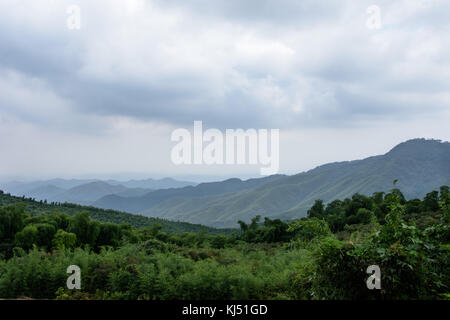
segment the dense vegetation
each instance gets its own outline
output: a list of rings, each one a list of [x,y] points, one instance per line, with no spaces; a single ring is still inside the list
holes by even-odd
[[[201,225],[182,222],[176,222],[158,218],[153,218],[112,210],[106,210],[94,207],[68,203],[59,203],[55,202],[49,203],[45,201],[36,201],[30,198],[12,196],[0,190],[0,206],[12,205],[21,203],[25,205],[26,211],[31,215],[36,216],[45,215],[52,212],[64,213],[71,216],[82,211],[88,211],[91,218],[103,222],[109,222],[117,224],[125,223],[137,228],[156,225],[157,224],[162,227],[162,231],[170,233],[195,232],[199,232],[204,229],[207,234],[231,234],[236,231],[233,229],[218,229],[207,227]]]
[[[78,212],[71,216],[58,212],[31,216],[27,211],[29,206],[17,204],[3,206],[0,210],[0,237],[2,257],[0,261],[0,298],[23,297],[61,299],[446,299],[450,298],[450,195],[448,187],[444,186],[438,191],[429,192],[422,201],[417,199],[406,201],[398,188],[386,193],[376,193],[369,197],[356,194],[350,199],[327,203],[317,201],[308,213],[308,217],[288,222],[256,217],[249,224],[240,220],[241,233],[232,235],[209,235],[204,232],[179,234],[163,232],[158,225],[134,228],[127,224],[102,223],[89,217],[89,212]],[[65,287],[68,275],[65,271],[69,265],[78,265],[82,271],[82,290],[70,290]],[[368,290],[366,286],[366,268],[371,265],[378,265],[381,270],[381,290]]]

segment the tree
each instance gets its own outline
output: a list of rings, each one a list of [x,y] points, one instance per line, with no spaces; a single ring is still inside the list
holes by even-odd
[[[242,233],[240,237],[243,240],[249,242],[257,242],[259,241],[257,233],[258,226],[261,216],[257,215],[256,217],[252,218],[251,222],[249,225],[244,222],[240,220],[238,222],[241,228]]]
[[[332,234],[326,221],[315,218],[310,218],[306,219],[299,219],[293,222],[289,226],[288,231],[292,233],[294,238],[303,241],[312,241],[312,240],[329,236]]]
[[[264,222],[264,226],[261,231],[262,231],[262,235],[260,238],[262,241],[271,243],[272,242],[280,242],[289,240],[290,236],[287,230],[289,225],[279,219],[272,220],[266,217]]]
[[[38,239],[36,244],[39,246],[44,246],[50,249],[52,245],[52,241],[56,232],[56,229],[54,225],[47,223],[41,223],[35,225],[37,229],[38,233]]]
[[[338,232],[344,230],[344,228],[346,224],[346,218],[344,214],[342,213],[340,214],[334,214],[328,215],[326,216],[326,220],[332,232]]]
[[[327,222],[330,228],[333,232],[337,232],[343,230],[345,225],[346,221],[344,206],[344,202],[340,200],[335,200],[327,204],[327,206],[325,210],[325,219]]]
[[[63,249],[71,249],[75,247],[77,241],[76,234],[67,232],[61,229],[59,229],[56,233],[52,242],[54,248]]]
[[[260,216],[256,216],[256,217],[252,219],[251,224],[249,225],[242,221],[238,221],[241,227],[242,232],[239,239],[249,242],[268,242],[268,243],[285,241],[289,240],[290,236],[288,230],[287,232],[288,226],[285,222],[283,222],[279,219],[272,220],[269,218],[265,217],[264,223],[262,226],[259,224]]]
[[[77,237],[78,243],[80,245],[87,244],[94,248],[97,238],[100,232],[100,223],[97,221],[90,221],[90,214],[87,210],[74,215],[69,223],[69,232],[75,233]]]
[[[345,209],[345,213],[347,217],[354,216],[357,214],[359,209],[363,208],[368,210],[372,210],[374,203],[372,199],[366,196],[357,193],[353,195],[351,200],[347,205]]]
[[[29,224],[20,232],[16,233],[15,238],[15,242],[20,246],[25,249],[30,249],[35,245],[39,247],[51,248],[52,240],[55,234],[55,228],[53,225],[45,223],[39,223],[37,224]]]
[[[120,242],[121,238],[121,229],[119,225],[111,223],[104,223],[100,224],[100,230],[98,236],[96,240],[96,245],[99,246],[106,246],[104,245],[113,246],[118,246]]]
[[[438,191],[434,191],[427,193],[422,203],[422,212],[428,211],[430,212],[434,212],[439,210],[439,195]]]
[[[310,217],[320,218],[324,217],[325,210],[324,208],[324,204],[322,200],[316,200],[313,206],[307,212],[307,216]]]
[[[327,204],[325,211],[325,216],[333,215],[339,215],[343,213],[343,202],[340,200],[335,200]]]
[[[23,230],[15,234],[15,243],[21,247],[25,249],[29,249],[31,248],[38,243],[39,239],[38,230],[36,226],[31,224],[32,225],[27,225]]]
[[[216,235],[218,236],[214,236],[211,240],[211,244],[212,248],[219,249],[223,249],[225,246],[227,242],[227,237],[223,235]]]
[[[382,192],[374,192],[372,196],[372,197],[374,201],[377,205],[381,205],[383,203],[384,199],[384,194],[386,193]]]
[[[389,206],[393,203],[398,201],[401,204],[405,204],[406,202],[406,200],[403,194],[399,189],[395,188],[390,190],[390,193],[386,194],[385,198],[385,202],[387,205],[388,210],[389,208]]]
[[[444,185],[440,187],[440,200],[441,202],[450,203],[450,188],[448,186]]]
[[[422,201],[419,199],[412,199],[406,202],[406,212],[407,214],[416,213],[420,213],[421,211],[422,205]]]
[[[17,205],[11,205],[3,207],[0,207],[0,242],[12,242],[16,233],[24,228],[25,224],[25,220],[28,216],[25,212],[25,204],[19,204]]]

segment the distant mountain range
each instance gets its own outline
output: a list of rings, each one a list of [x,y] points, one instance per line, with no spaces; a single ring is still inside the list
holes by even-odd
[[[248,221],[256,215],[288,219],[304,216],[316,199],[328,201],[350,197],[355,193],[370,195],[377,191],[390,191],[393,180],[398,179],[397,185],[407,198],[423,197],[426,193],[443,185],[450,185],[450,143],[437,140],[414,139],[400,144],[384,155],[375,156],[360,160],[340,162],[323,165],[309,171],[290,176],[278,175],[264,178],[247,180],[231,179],[220,182],[207,183],[175,189],[160,190],[134,197],[125,197],[118,194],[108,195],[94,202],[93,206],[143,214],[147,216],[197,223],[217,227],[236,227],[238,220]]]
[[[89,205],[101,198],[107,195],[116,194],[123,197],[135,197],[142,196],[157,189],[174,188],[179,188],[196,184],[192,182],[180,181],[170,178],[156,180],[152,179],[123,181],[111,180],[104,181],[91,179],[87,180],[76,180],[54,179],[50,180],[27,182],[11,182],[0,186],[0,189],[17,196],[24,196],[34,198],[37,200],[46,200],[49,202],[67,202],[85,205]]]
[[[171,220],[207,225],[213,227],[237,227],[237,220],[249,221],[256,215],[285,219],[291,219],[304,216],[315,200],[320,199],[326,202],[353,196],[354,192],[369,195],[377,191],[390,191],[394,179],[398,180],[397,186],[407,198],[423,197],[426,193],[437,189],[442,185],[450,185],[450,143],[437,140],[414,139],[400,144],[385,154],[360,160],[331,163],[294,175],[276,175],[262,178],[242,180],[236,178],[218,182],[210,182],[197,184],[168,178],[159,180],[152,179],[123,181],[109,180],[105,181],[93,180],[69,180],[57,179],[27,183],[13,182],[0,187],[5,191],[15,195],[31,197],[37,200],[45,199],[50,202],[69,202]]]
[[[144,212],[153,207],[172,199],[182,199],[186,198],[193,199],[201,199],[210,196],[220,195],[232,193],[254,188],[270,181],[278,179],[282,175],[275,175],[273,176],[256,179],[250,179],[245,181],[235,178],[219,182],[202,183],[196,186],[189,186],[182,188],[175,188],[158,190],[139,197],[124,197],[118,194],[114,194],[108,195],[94,202],[92,206],[108,209],[114,208],[117,210],[134,213]]]

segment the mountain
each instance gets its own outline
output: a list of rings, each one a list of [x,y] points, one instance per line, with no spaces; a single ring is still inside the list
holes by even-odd
[[[73,179],[69,180],[61,179],[53,179],[49,180],[43,180],[27,182],[14,181],[3,184],[1,186],[2,189],[14,195],[23,196],[31,196],[32,192],[43,197],[44,200],[49,196],[45,194],[45,189],[49,187],[50,195],[52,195],[55,187],[61,189],[62,191],[84,184],[96,181],[91,179],[89,180],[83,180]]]
[[[245,181],[235,178],[219,182],[202,183],[196,186],[189,186],[182,188],[177,188],[163,189],[150,192],[145,195],[138,197],[125,197],[118,195],[108,195],[94,202],[92,205],[99,208],[112,209],[135,213],[141,212],[169,199],[179,197],[191,197],[195,198],[221,194],[231,193],[242,190],[250,189],[267,182],[281,177],[281,175],[273,175],[275,176],[257,179],[250,179]]]
[[[66,191],[60,194],[53,198],[56,202],[65,202],[81,204],[89,204],[104,196],[109,194],[113,194],[126,191],[128,189],[121,185],[111,185],[105,182],[97,181],[77,186]]]
[[[156,190],[158,189],[179,188],[196,185],[196,183],[187,181],[181,181],[170,178],[164,178],[160,179],[151,179],[137,180],[121,181],[111,180],[105,181],[112,185],[119,184],[124,186],[128,188],[135,188],[152,189]]]
[[[105,181],[90,179],[86,180],[70,179],[72,180],[59,179],[25,182],[14,181],[1,185],[0,188],[9,193],[19,196],[24,196],[34,198],[37,200],[46,200],[49,202],[70,202],[80,204],[88,205],[106,195],[115,194],[125,197],[134,197],[141,196],[157,189],[174,188],[179,188],[191,185],[195,185],[195,183],[186,181],[180,181],[170,178],[152,179],[123,181],[111,180]]]
[[[117,193],[114,193],[120,196],[127,197],[136,197],[144,195],[154,190],[150,189],[140,188],[127,188],[123,191],[121,191]]]
[[[49,200],[53,199],[60,194],[66,191],[67,190],[53,185],[48,184],[50,185],[45,185],[37,187],[31,190],[25,192],[28,197],[34,198],[37,200]]]
[[[278,176],[242,181],[236,179],[173,190],[157,191],[143,196],[126,199],[118,196],[107,196],[94,203],[95,206],[118,209],[130,212],[140,213],[152,217],[161,217],[172,220],[178,220],[218,227],[236,227],[238,220],[248,221],[256,215],[267,216],[273,218],[291,219],[304,216],[316,199],[328,201],[350,197],[355,193],[370,195],[377,191],[390,191],[393,180],[398,179],[397,185],[407,198],[423,197],[426,193],[443,185],[450,185],[450,143],[437,140],[414,139],[400,144],[385,154],[360,160],[331,163],[323,165],[309,171],[290,176]]]
[[[38,200],[47,200],[47,202],[66,202],[87,205],[106,195],[113,194],[117,194],[125,197],[136,196],[140,196],[152,191],[151,189],[135,188],[127,188],[121,185],[113,185],[100,181],[96,181],[76,186],[67,190],[53,185],[43,185],[30,190],[26,189],[23,189],[23,195]],[[6,188],[5,190],[9,192]]]

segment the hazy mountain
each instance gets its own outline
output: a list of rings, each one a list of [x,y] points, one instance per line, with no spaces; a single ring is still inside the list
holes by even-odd
[[[154,206],[168,199],[179,197],[192,197],[196,198],[201,197],[229,193],[253,188],[269,181],[278,179],[281,175],[274,176],[257,179],[250,179],[245,181],[235,178],[219,182],[202,183],[196,186],[190,186],[182,188],[176,188],[157,190],[140,197],[125,197],[117,195],[109,195],[104,197],[93,203],[93,206],[108,209],[112,209],[135,213],[145,211]]]
[[[158,189],[179,188],[196,185],[196,183],[187,181],[181,181],[170,178],[165,178],[161,179],[156,179],[134,180],[125,181],[109,180],[105,181],[114,185],[119,184],[124,186],[128,188],[140,188],[157,190]]]
[[[115,193],[116,194],[120,196],[127,197],[138,197],[146,194],[153,191],[154,190],[149,189],[139,188],[126,188],[125,190]],[[103,197],[102,195],[102,197],[95,199],[97,200]]]
[[[97,182],[93,182],[74,187],[56,196],[52,200],[60,202],[66,202],[82,204],[89,204],[102,197],[109,194],[113,194],[126,191],[128,189],[121,185],[111,185],[107,183],[99,181],[95,181]]]
[[[27,182],[12,181],[1,185],[1,189],[5,191],[14,195],[21,196],[31,196],[32,192],[40,195],[46,197],[53,194],[54,188],[58,188],[62,190],[66,190],[80,185],[96,181],[99,180],[89,179],[84,180],[76,179],[67,180],[65,179],[53,179],[49,180],[43,180]],[[49,195],[45,195],[45,191],[47,187],[51,187],[48,190],[50,191]]]
[[[170,178],[156,179],[134,180],[125,181],[109,180],[106,182],[100,180],[90,179],[85,180],[75,179],[68,180],[62,179],[55,179],[38,181],[24,182],[13,181],[0,186],[1,189],[13,195],[30,197],[39,200],[46,200],[50,202],[72,202],[80,204],[89,204],[106,195],[115,194],[125,197],[138,197],[157,189],[173,188],[184,187],[190,185],[195,185],[195,183],[186,181],[180,181]]]
[[[450,186],[450,143],[436,140],[415,139],[400,144],[384,155],[376,156],[360,160],[332,163],[292,176],[279,176],[243,181],[236,179],[173,190],[162,190],[153,192],[141,197],[125,198],[114,196],[106,196],[93,204],[102,207],[142,213],[148,216],[198,223],[220,227],[235,227],[238,220],[248,221],[256,215],[279,217],[286,219],[303,216],[317,198],[326,201],[350,197],[356,192],[369,195],[376,191],[390,191],[393,180],[398,179],[398,186],[407,198],[422,197],[428,192],[445,184]]]
[[[67,190],[53,185],[43,185],[31,190],[24,193],[28,197],[35,198],[33,199],[40,200],[49,200],[53,199],[58,195],[66,191]]]

